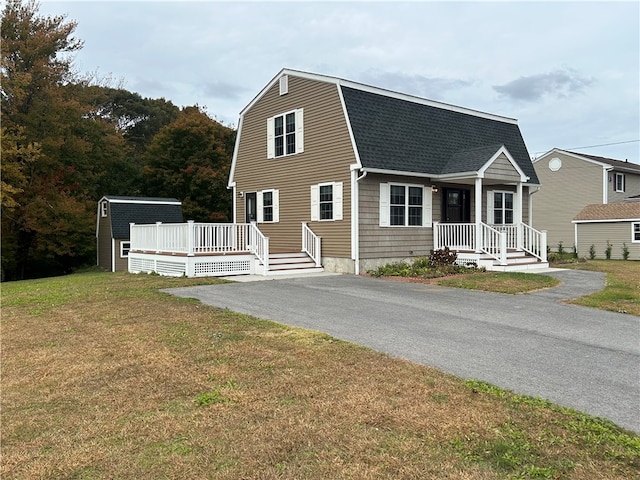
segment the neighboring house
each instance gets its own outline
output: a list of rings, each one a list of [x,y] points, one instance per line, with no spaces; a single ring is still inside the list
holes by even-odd
[[[541,184],[540,191],[533,195],[534,214],[533,223],[537,229],[547,231],[549,248],[556,251],[561,241],[565,250],[570,250],[575,246],[574,227],[572,220],[586,205],[597,204],[609,204],[637,199],[640,194],[640,164],[561,150],[556,148],[546,153],[533,161],[537,176]]]
[[[586,206],[573,220],[575,232],[575,241],[578,256],[589,258],[592,250],[595,254],[595,258],[606,258],[606,250],[610,248],[610,259],[624,259],[623,251],[628,250],[628,260],[640,260],[640,201],[605,204],[594,204]]]
[[[101,198],[98,203],[96,232],[97,248],[97,265],[108,271],[116,271],[127,270],[130,245],[130,224],[153,224],[157,222],[172,223],[179,223],[183,222],[181,202],[173,198],[160,198],[113,196],[108,195]]]
[[[507,264],[499,251],[500,232],[505,232],[507,248],[511,250],[532,250],[529,238],[541,238],[527,227],[531,217],[530,195],[540,185],[516,120],[374,87],[329,76],[284,69],[277,74],[241,112],[229,183],[233,191],[235,222],[256,222],[260,231],[268,238],[271,252],[300,251],[301,224],[305,224],[322,242],[322,266],[330,272],[358,273],[386,263],[430,254],[433,249],[448,246],[464,253],[466,262],[478,261],[480,253],[492,253],[496,262]]]

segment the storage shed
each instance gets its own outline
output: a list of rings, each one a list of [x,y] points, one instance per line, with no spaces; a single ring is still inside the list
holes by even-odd
[[[179,223],[183,222],[182,206],[180,201],[174,198],[115,196],[108,195],[101,198],[98,203],[97,212],[96,238],[97,244],[97,265],[108,271],[126,271],[128,267],[128,255],[130,247],[130,224],[152,224],[157,222],[170,223]]]
[[[628,260],[640,260],[640,202],[622,202],[620,203],[587,205],[573,220],[575,231],[575,243],[578,255],[582,257],[589,257],[592,246],[595,251],[595,258],[606,258],[607,248],[611,249],[610,259],[624,259],[624,251],[628,251]]]

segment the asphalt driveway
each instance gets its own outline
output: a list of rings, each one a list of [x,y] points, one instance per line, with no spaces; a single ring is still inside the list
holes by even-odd
[[[524,295],[506,295],[347,275],[327,275],[171,289],[167,291],[177,296],[201,299],[203,303],[290,325],[318,331],[383,352],[437,368],[464,378],[483,380],[519,393],[548,399],[555,403],[609,419],[626,428],[640,432],[640,317],[564,304],[560,301],[600,290],[604,284],[604,275],[593,272],[565,270],[549,273],[564,281],[559,287]]]

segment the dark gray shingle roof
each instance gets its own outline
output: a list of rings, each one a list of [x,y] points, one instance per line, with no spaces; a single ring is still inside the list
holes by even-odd
[[[411,172],[434,175],[475,171],[482,167],[503,144],[525,174],[530,177],[529,183],[539,183],[528,152],[517,124],[462,112],[447,108],[429,105],[349,87],[341,86],[344,100],[358,150],[363,167],[392,171]]]
[[[110,218],[113,238],[122,239],[128,239],[130,236],[130,223],[143,224],[149,224],[158,222],[169,223],[183,223],[182,206],[178,203],[169,204],[165,202],[180,202],[176,199],[141,197],[123,197],[105,196],[109,200],[120,200],[115,202],[110,202]],[[146,203],[133,203],[135,202],[148,202]]]

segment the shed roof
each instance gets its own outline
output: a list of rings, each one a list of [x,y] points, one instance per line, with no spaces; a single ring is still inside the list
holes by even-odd
[[[143,224],[150,224],[158,222],[169,223],[183,223],[182,205],[180,201],[174,198],[142,197],[114,196],[106,196],[102,198],[110,202],[110,217],[112,237],[118,239],[126,239],[130,238],[130,223]]]
[[[583,210],[574,217],[573,222],[579,223],[593,221],[618,220],[640,220],[640,203],[636,202],[621,202],[623,203],[599,204],[591,204],[584,207]]]

